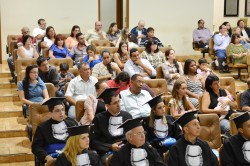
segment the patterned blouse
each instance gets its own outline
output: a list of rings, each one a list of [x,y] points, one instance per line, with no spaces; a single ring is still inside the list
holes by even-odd
[[[171,74],[173,74],[177,73],[177,69],[175,65],[174,64],[170,64],[169,61],[166,61],[166,62],[162,64],[162,69],[164,77],[168,82],[168,85],[173,85],[175,83],[175,79],[172,79]],[[179,74],[182,75],[183,75],[183,73],[182,64],[179,62],[177,62],[179,67],[178,66],[179,70]]]
[[[240,57],[232,57],[232,55],[233,54],[246,53],[247,51],[246,47],[243,45],[242,44],[237,46],[238,45],[236,45],[232,43],[231,42],[227,49],[227,54],[230,58],[231,56],[232,58],[233,63],[236,64],[234,63],[242,64],[246,64],[247,58],[247,56]]]
[[[155,69],[157,67],[163,63],[164,63],[165,59],[162,52],[161,51],[157,51],[159,52],[153,54],[153,55],[148,53],[145,51],[143,51],[141,55],[141,56],[143,59],[147,59]]]
[[[184,113],[186,111],[183,102],[183,100],[178,100],[178,102],[175,100],[177,99],[171,98],[169,102],[169,107],[170,109],[172,104],[173,105],[174,103],[175,109],[175,113],[178,114]],[[186,95],[187,102],[189,99]]]

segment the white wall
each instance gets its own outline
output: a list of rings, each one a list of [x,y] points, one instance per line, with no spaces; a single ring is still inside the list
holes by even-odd
[[[163,43],[165,45],[170,45],[176,50],[176,54],[181,55],[188,55],[201,54],[192,50],[192,34],[194,29],[197,28],[197,21],[201,18],[205,20],[205,25],[210,29],[212,29],[213,21],[213,9],[214,5],[212,0],[175,0],[177,1],[169,0],[159,0],[155,1],[149,0],[130,0],[129,9],[130,10],[129,23],[130,29],[137,25],[139,19],[144,19],[146,23],[146,27],[152,26],[155,30],[155,36],[159,38]]]
[[[1,22],[2,44],[2,54],[3,52],[2,60],[7,59],[8,56],[6,55],[5,50],[6,42],[8,34],[21,34],[20,29],[24,26],[28,26],[31,32],[37,25],[37,21],[40,17],[46,19],[47,26],[52,25],[55,29],[57,33],[70,33],[71,29],[73,25],[79,25],[83,33],[89,29],[94,27],[94,22],[98,20],[98,0],[73,0],[69,1],[55,0],[4,0],[0,0],[1,2],[0,6],[1,14]]]
[[[224,17],[224,0],[214,0],[214,19],[213,23],[214,27],[214,31],[218,31],[219,27],[222,23],[226,21],[230,22],[230,23],[232,27],[236,27],[237,26],[237,22],[240,18],[244,18],[245,8],[245,0],[239,0],[239,13],[238,17]],[[250,24],[249,19],[248,23],[248,27]]]
[[[100,19],[102,22],[103,27],[102,27],[105,32],[107,32],[108,29],[110,24],[113,22],[116,22],[116,0],[101,0],[101,12],[100,10],[101,15],[101,19]]]

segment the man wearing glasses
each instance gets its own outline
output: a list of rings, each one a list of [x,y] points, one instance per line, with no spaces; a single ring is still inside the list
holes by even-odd
[[[145,132],[139,119],[129,119],[120,126],[117,128],[123,128],[123,129],[126,134],[127,143],[119,150],[115,152],[114,153],[112,157],[110,162],[110,166],[118,166],[139,165],[137,166],[141,165],[158,166],[162,166],[166,165],[164,164],[162,159],[156,150],[149,144],[145,142],[145,136],[146,132]]]
[[[198,22],[198,28],[193,31],[193,38],[194,42],[196,42],[200,49],[201,48],[207,48],[208,46],[208,42],[211,37],[212,37],[212,33],[211,32],[208,28],[204,27],[205,22],[203,21],[205,20],[200,19]]]
[[[116,93],[117,88],[108,88],[103,91],[97,98],[99,99],[103,99],[106,107],[107,111],[97,114],[93,120],[94,125],[91,130],[91,138],[90,147],[95,150],[96,150],[99,155],[100,155],[102,159],[101,160],[102,164],[105,165],[106,158],[114,152],[121,148],[126,142],[124,129],[122,128],[118,128],[120,125],[128,119],[131,119],[132,117],[130,114],[124,111],[121,111],[120,106],[120,101],[119,97]]]
[[[84,36],[85,38],[88,42],[89,43],[91,44],[91,41],[94,40],[102,40],[106,39],[106,31],[105,33],[102,29],[102,23],[100,21],[96,21],[98,22],[95,22],[95,29],[89,29]]]

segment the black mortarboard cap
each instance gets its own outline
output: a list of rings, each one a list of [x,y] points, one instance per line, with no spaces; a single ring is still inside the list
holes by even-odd
[[[117,94],[116,91],[120,88],[108,88],[104,90],[97,98],[98,99],[103,99],[103,100],[105,104],[110,104],[108,102],[110,99],[111,98]]]
[[[49,111],[52,112],[54,108],[54,106],[58,105],[62,105],[63,103],[63,99],[64,101],[65,97],[51,97],[51,98],[44,102],[42,105],[48,105]]]
[[[192,111],[184,113],[181,117],[174,121],[173,123],[177,123],[183,127],[188,123],[194,119],[196,119],[198,118],[194,115],[199,111]]]
[[[141,122],[141,118],[136,118],[138,119],[128,119],[122,124],[117,128],[123,128],[124,132],[125,133],[129,131],[134,128],[139,127],[137,126],[142,126]]]
[[[235,123],[237,128],[239,128],[241,125],[242,124],[250,119],[249,113],[248,112],[244,112],[246,113],[241,114],[238,116],[230,120],[234,120]]]
[[[161,97],[164,93],[162,93],[158,95],[153,98],[145,103],[145,104],[149,104],[151,108],[157,105],[158,103],[163,102],[163,101]]]
[[[79,126],[75,126],[66,128],[68,129],[69,136],[74,136],[82,134],[89,133],[89,129],[90,125],[83,125]]]

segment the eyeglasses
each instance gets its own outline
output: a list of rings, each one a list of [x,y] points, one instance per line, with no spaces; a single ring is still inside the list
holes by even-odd
[[[141,132],[135,133],[131,133],[131,135],[138,136],[144,136],[148,133],[145,131]]]

